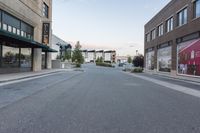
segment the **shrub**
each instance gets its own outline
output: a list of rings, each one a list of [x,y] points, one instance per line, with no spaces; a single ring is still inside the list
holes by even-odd
[[[106,63],[96,62],[96,66],[111,67],[115,67],[111,64],[109,63]]]
[[[77,66],[75,67],[80,68],[81,66],[81,64],[79,63],[75,65]]]
[[[142,73],[143,72],[143,68],[137,67],[139,68],[135,68],[130,72],[135,73]]]

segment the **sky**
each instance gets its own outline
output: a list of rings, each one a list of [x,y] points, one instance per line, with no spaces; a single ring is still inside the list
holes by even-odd
[[[82,49],[86,49],[93,50],[91,49],[101,50],[99,49],[108,50],[116,50],[118,56],[125,56],[129,55],[132,56],[136,54],[137,49],[142,55],[144,51],[144,25],[166,5],[170,0],[53,0],[53,34],[54,34],[67,42],[74,44],[78,41],[82,44]]]

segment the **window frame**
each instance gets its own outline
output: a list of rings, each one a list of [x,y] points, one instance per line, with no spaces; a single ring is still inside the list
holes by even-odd
[[[149,32],[147,33],[146,33],[145,37],[146,35],[145,39],[146,37],[145,41],[147,42],[150,42],[151,38],[150,32]]]
[[[184,25],[188,23],[188,7],[187,6],[183,8],[177,12],[177,27],[179,27]]]
[[[167,33],[174,30],[174,19],[172,15],[171,17],[166,20],[166,33]]]
[[[44,2],[43,1],[43,6],[42,10],[43,14],[44,17],[49,18],[49,6]]]
[[[199,8],[200,8],[200,0],[196,0],[193,2],[193,18],[195,19],[195,18],[199,18],[200,17],[200,13],[199,13],[199,15],[197,14],[197,2],[199,2],[198,4],[199,4]],[[199,11],[200,12],[200,11]]]
[[[150,40],[152,40],[156,39],[156,28],[152,29],[154,30],[151,30]]]
[[[158,24],[157,31],[157,36],[159,37],[163,35],[164,35],[164,26],[162,22],[159,26]]]

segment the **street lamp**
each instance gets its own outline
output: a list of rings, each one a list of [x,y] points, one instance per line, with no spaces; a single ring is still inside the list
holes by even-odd
[[[136,57],[138,54],[138,50],[136,50]]]

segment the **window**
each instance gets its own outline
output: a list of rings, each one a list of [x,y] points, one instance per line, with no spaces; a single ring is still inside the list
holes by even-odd
[[[146,36],[146,42],[149,42],[150,40],[150,33],[147,33]]]
[[[7,24],[3,24],[3,30],[6,30],[7,32]]]
[[[25,37],[25,39],[27,34],[28,33],[24,32],[24,36],[22,37]]]
[[[12,31],[15,35],[17,32],[17,31],[15,27],[13,27]]]
[[[27,34],[27,38],[30,39],[31,39],[31,35],[29,34]]]
[[[0,9],[0,30],[1,28],[2,17],[1,19],[2,16],[2,13]]]
[[[171,18],[167,20],[166,24],[167,28],[166,26],[166,31],[169,32],[173,30],[173,17],[171,17]]]
[[[17,29],[17,35],[20,35],[20,31],[21,30]]]
[[[194,3],[194,18],[200,17],[200,0],[196,0]]]
[[[31,68],[32,66],[32,52],[31,48],[21,48],[20,63],[21,68]]]
[[[2,57],[2,67],[7,68],[14,68],[19,67],[19,48],[10,47],[6,46],[3,45],[2,48],[3,48]]]
[[[178,26],[181,26],[187,23],[187,8],[186,8],[182,10],[178,13],[178,20],[177,18],[178,22]]]
[[[46,3],[43,3],[43,16],[47,18],[48,18],[48,14],[49,12],[48,9],[49,11],[48,7],[49,8]]]
[[[156,38],[156,30],[155,29],[151,31],[151,38],[152,40]]]
[[[21,35],[23,38],[24,34],[24,31],[21,31]]]
[[[12,26],[8,25],[8,31],[11,32],[12,32]]]
[[[166,48],[162,48],[158,49],[157,56],[157,65],[158,71],[166,72],[170,72],[171,70],[171,56],[172,52],[171,47],[164,47]]]
[[[200,58],[199,43],[199,39],[194,39],[196,40],[192,40],[184,42],[183,42],[177,45],[177,55],[178,65],[177,69],[179,74],[191,75],[196,76],[200,76]]]
[[[28,24],[24,22],[21,22],[21,29],[24,33],[24,37],[26,37],[26,33],[27,34],[33,35],[34,31],[34,28]]]
[[[158,26],[158,36],[162,36],[164,32],[163,31],[163,24],[162,24]]]
[[[153,51],[149,52],[147,52],[146,55],[146,69],[149,70],[154,70],[154,58],[155,52]]]
[[[5,12],[3,12],[2,15],[2,21],[3,23],[13,27],[20,28],[20,20],[9,14]]]

